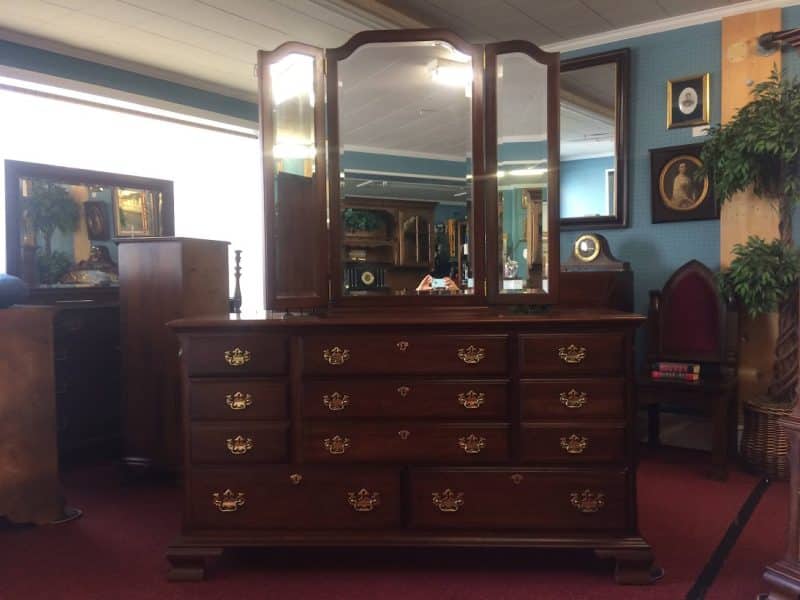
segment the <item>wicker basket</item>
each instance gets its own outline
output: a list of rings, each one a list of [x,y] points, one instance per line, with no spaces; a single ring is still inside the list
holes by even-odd
[[[789,466],[788,462],[789,440],[779,420],[792,412],[791,408],[782,407],[766,404],[762,398],[753,400],[745,400],[743,405],[744,421],[744,426],[740,452],[746,465],[759,473],[764,473],[775,479],[785,480],[789,479]]]

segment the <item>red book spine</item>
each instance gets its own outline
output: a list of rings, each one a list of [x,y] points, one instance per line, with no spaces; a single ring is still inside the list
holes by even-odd
[[[699,374],[701,365],[692,363],[658,362],[653,365],[653,369],[658,371],[665,372],[690,373]]]
[[[651,373],[651,377],[655,379],[668,379],[688,381],[699,381],[699,373],[691,373],[669,372],[654,370]]]

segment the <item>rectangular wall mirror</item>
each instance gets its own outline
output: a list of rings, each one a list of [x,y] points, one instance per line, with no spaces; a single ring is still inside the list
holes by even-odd
[[[561,61],[560,108],[561,123],[560,146],[561,167],[560,176],[560,221],[562,229],[628,227],[627,125],[630,51],[626,49]]]
[[[113,287],[118,284],[116,238],[174,235],[173,183],[169,181],[9,160],[5,162],[7,271],[22,278],[33,288]]]

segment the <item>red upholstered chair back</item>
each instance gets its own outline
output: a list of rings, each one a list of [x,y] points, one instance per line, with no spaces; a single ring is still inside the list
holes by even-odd
[[[720,298],[712,271],[698,261],[693,260],[680,267],[669,279],[661,292],[651,292],[650,322],[651,338],[650,350],[652,358],[696,361],[701,362],[726,362],[726,330],[728,323],[728,313]]]

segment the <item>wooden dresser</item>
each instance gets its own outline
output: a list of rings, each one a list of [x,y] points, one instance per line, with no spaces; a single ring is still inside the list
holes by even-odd
[[[539,315],[501,315],[490,311],[399,314],[370,312],[352,316],[240,319],[187,319],[171,322],[182,347],[183,415],[185,426],[185,500],[183,533],[168,551],[172,580],[200,579],[204,573],[205,561],[226,547],[259,545],[410,546],[510,546],[594,549],[598,555],[615,558],[619,583],[649,583],[652,552],[638,533],[635,487],[636,460],[631,389],[633,331],[643,318],[617,311],[552,309]]]

